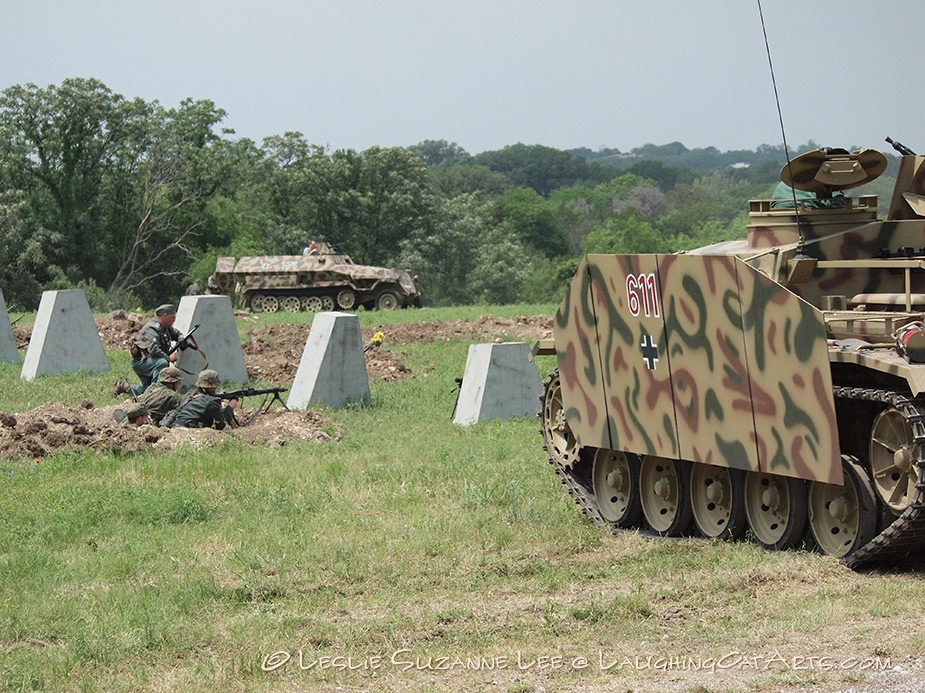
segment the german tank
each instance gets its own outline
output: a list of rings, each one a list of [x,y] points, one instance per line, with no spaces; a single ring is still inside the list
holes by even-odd
[[[738,539],[748,533],[768,550],[810,546],[857,566],[900,558],[925,547],[925,325],[925,158],[894,142],[902,157],[886,220],[878,220],[876,196],[843,194],[881,175],[888,162],[879,150],[816,150],[799,156],[781,171],[783,199],[751,201],[747,238],[674,255],[585,255],[555,315],[553,339],[538,343],[534,353],[555,355],[557,367],[546,378],[540,412],[544,449],[564,484],[590,520],[613,531],[632,528],[658,535]]]
[[[254,312],[298,311],[349,310],[362,306],[369,309],[388,310],[421,305],[421,294],[408,271],[354,264],[348,255],[337,253],[326,243],[313,243],[302,255],[286,256],[219,257],[215,271],[208,284],[219,292],[230,295],[236,294],[242,305]]]

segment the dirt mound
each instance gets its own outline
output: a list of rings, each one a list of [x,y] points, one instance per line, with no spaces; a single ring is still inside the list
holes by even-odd
[[[0,414],[0,456],[7,458],[33,457],[38,463],[44,457],[66,449],[92,449],[98,452],[127,453],[153,450],[169,450],[185,444],[197,447],[212,446],[223,436],[232,436],[252,445],[277,447],[289,441],[323,441],[340,439],[342,432],[337,424],[314,411],[287,411],[281,407],[275,407],[260,415],[252,425],[219,431],[204,429],[169,429],[148,425],[137,427],[118,424],[113,417],[114,410],[127,404],[115,404],[98,408],[86,400],[80,408],[51,402],[24,413]],[[237,415],[245,422],[253,412],[243,407]]]
[[[312,411],[289,412],[277,405],[259,417],[252,425],[221,431],[193,429],[164,429],[148,425],[137,428],[118,424],[112,415],[118,404],[99,407],[86,400],[79,408],[50,402],[22,414],[0,414],[0,456],[7,458],[31,457],[37,460],[67,448],[91,448],[100,452],[125,453],[140,451],[173,449],[180,445],[211,446],[222,436],[231,435],[250,444],[277,446],[293,440],[320,441],[340,438],[341,432],[333,422]],[[370,381],[394,382],[416,376],[404,363],[396,346],[435,341],[534,341],[552,336],[552,318],[545,316],[523,316],[508,320],[486,315],[473,322],[469,320],[398,324],[362,329],[363,344],[370,345],[376,332],[383,332],[383,345],[367,348],[366,359]],[[293,382],[309,332],[306,325],[274,324],[252,329],[241,347],[250,380],[287,386]],[[125,349],[152,315],[115,311],[95,321],[103,345],[106,350]],[[28,345],[33,326],[13,327],[18,345]],[[248,313],[236,314],[237,320],[246,322],[253,319]],[[245,408],[239,411],[239,418],[246,422],[250,412]]]

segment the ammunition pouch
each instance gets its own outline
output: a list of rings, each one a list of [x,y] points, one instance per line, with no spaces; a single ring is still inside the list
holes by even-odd
[[[130,353],[132,360],[147,359],[149,355],[147,349],[147,344],[145,341],[133,340],[130,346]]]

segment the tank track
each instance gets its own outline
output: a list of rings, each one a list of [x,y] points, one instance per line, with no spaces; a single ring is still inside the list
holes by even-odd
[[[914,552],[920,552],[925,545],[925,405],[900,393],[876,389],[837,386],[833,388],[835,398],[881,403],[897,409],[911,425],[914,434],[915,452],[914,463],[917,469],[916,496],[904,512],[885,527],[870,541],[844,558],[845,563],[853,569],[897,561]],[[590,461],[584,459],[567,468],[548,447],[541,427],[540,433],[544,440],[543,446],[547,453],[548,460],[573,499],[592,523],[611,533],[626,531],[638,532],[658,537],[657,533],[630,529],[622,530],[604,519],[600,514],[589,474],[579,474],[577,470],[589,467]]]
[[[914,462],[917,472],[915,497],[903,513],[896,518],[869,542],[844,558],[845,562],[853,569],[881,563],[890,563],[904,558],[913,552],[920,552],[925,545],[925,410],[922,403],[899,393],[884,390],[835,386],[834,393],[836,398],[878,402],[897,409],[911,425],[915,447]]]

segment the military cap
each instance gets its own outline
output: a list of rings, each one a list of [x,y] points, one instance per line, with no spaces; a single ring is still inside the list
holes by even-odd
[[[206,369],[200,372],[197,378],[196,387],[205,388],[214,387],[218,387],[221,383],[220,377],[216,370]]]
[[[163,304],[156,308],[155,315],[158,316],[162,316],[170,314],[176,314],[176,307],[172,304]]]
[[[167,367],[160,371],[158,378],[158,382],[163,383],[167,383],[178,382],[182,380],[182,374],[178,368],[174,367]]]

